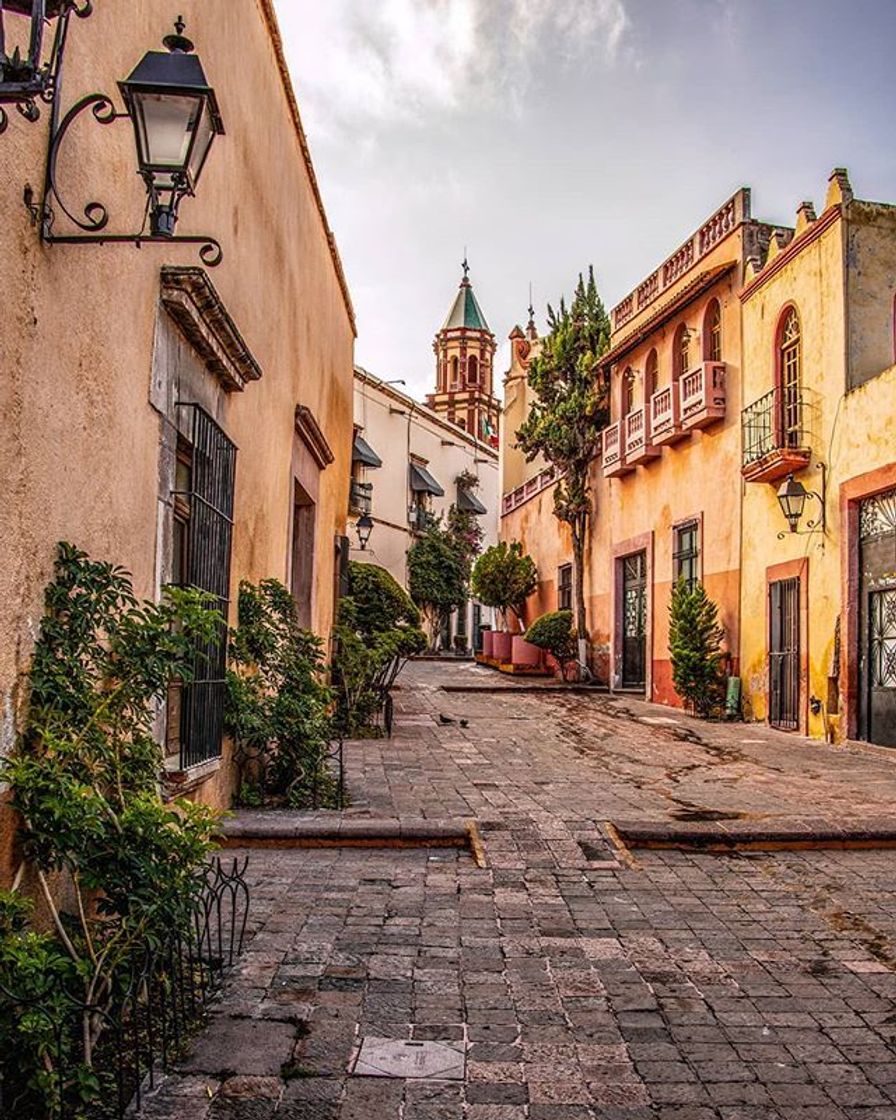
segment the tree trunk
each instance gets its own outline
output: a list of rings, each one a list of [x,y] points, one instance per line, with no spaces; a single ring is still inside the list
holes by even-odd
[[[587,522],[585,518],[578,518],[572,523],[573,567],[574,618],[574,623],[580,640],[588,637],[583,581],[584,573],[584,541]]]

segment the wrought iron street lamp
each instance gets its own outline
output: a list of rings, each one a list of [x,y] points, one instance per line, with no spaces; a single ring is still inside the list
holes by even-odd
[[[48,103],[53,100],[70,14],[85,18],[92,13],[91,0],[9,0],[0,0],[0,134],[6,130],[10,121],[3,105],[12,103],[26,120],[33,122],[40,117],[39,100]],[[52,46],[47,56],[44,49],[45,40],[50,23],[57,20]]]
[[[104,94],[91,94],[76,102],[59,122],[57,100],[54,104],[43,200],[36,204],[31,186],[25,188],[24,200],[45,243],[54,244],[129,242],[138,246],[150,242],[175,242],[199,244],[201,261],[210,267],[219,264],[223,255],[220,244],[212,237],[175,234],[179,207],[184,197],[193,195],[215,138],[225,132],[215,93],[208,83],[201,62],[193,52],[193,43],[183,35],[185,25],[179,16],[174,33],[163,40],[166,51],[148,51],[128,78],[118,83],[126,111],[118,111],[112,99]],[[103,202],[89,201],[78,215],[64,201],[58,185],[57,166],[62,145],[73,122],[89,109],[96,122],[103,125],[129,118],[135,132],[138,172],[146,185],[147,201],[143,227],[134,233],[106,233],[110,215]],[[55,227],[58,208],[80,232],[60,231]],[[8,1],[0,0],[0,12]]]
[[[215,136],[225,133],[214,91],[207,82],[201,62],[193,53],[193,43],[183,35],[185,25],[180,17],[175,25],[176,33],[162,40],[168,51],[149,51],[126,80],[118,83],[135,131],[139,169],[148,189],[151,235],[169,238],[174,234],[179,204],[184,195],[193,195]]]
[[[374,525],[372,517],[368,514],[364,514],[356,521],[356,529],[358,536],[360,550],[366,550]]]
[[[823,535],[825,531],[825,509],[826,475],[825,464],[819,462],[818,467],[821,473],[821,494],[811,491],[807,491],[803,484],[790,473],[777,491],[777,498],[789,528],[787,532],[783,531],[778,533],[778,539],[782,539],[789,534],[810,533],[820,528]],[[806,501],[810,498],[817,500],[820,506],[820,513],[817,519],[808,521],[805,530],[797,529],[804,512]]]

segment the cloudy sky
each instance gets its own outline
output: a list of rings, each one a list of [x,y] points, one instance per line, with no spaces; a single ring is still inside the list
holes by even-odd
[[[357,361],[384,378],[406,378],[409,391],[423,395],[433,380],[432,340],[454,297],[466,246],[476,293],[499,342],[525,315],[530,280],[540,322],[547,303],[570,291],[578,271],[592,262],[607,307],[618,301],[739,186],[752,186],[754,215],[790,224],[799,200],[811,197],[820,208],[830,168],[846,165],[859,197],[896,201],[896,0],[635,0],[276,0],[287,52],[329,218],[338,240],[358,315]]]

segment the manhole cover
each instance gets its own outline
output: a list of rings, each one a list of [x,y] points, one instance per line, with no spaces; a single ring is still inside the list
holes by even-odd
[[[462,1043],[445,1043],[433,1041],[411,1041],[372,1037],[363,1038],[359,1054],[352,1073],[359,1076],[406,1078],[430,1078],[462,1080],[464,1076],[464,1051]]]

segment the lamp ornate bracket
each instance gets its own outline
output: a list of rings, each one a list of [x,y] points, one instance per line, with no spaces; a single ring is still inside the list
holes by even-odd
[[[199,257],[207,267],[214,267],[221,263],[223,252],[221,245],[215,238],[205,235],[156,235],[146,232],[149,214],[148,198],[141,229],[133,233],[106,233],[109,220],[108,208],[99,201],[87,202],[80,216],[67,205],[59,189],[57,162],[62,145],[71,126],[81,115],[89,111],[98,124],[107,125],[129,117],[128,112],[118,111],[112,99],[106,94],[95,93],[85,96],[71,107],[60,122],[56,120],[55,105],[47,158],[43,202],[35,202],[33,187],[25,185],[23,201],[31,216],[32,224],[39,226],[41,239],[45,244],[105,244],[128,243],[140,248],[147,244],[194,244],[200,246]],[[54,231],[58,208],[83,233],[58,233]],[[190,193],[185,183],[182,194]]]
[[[827,470],[825,462],[818,462],[817,467],[821,476],[820,492],[805,490],[805,496],[816,500],[819,504],[819,513],[815,518],[807,521],[804,529],[793,528],[786,530],[778,531],[777,539],[782,540],[795,535],[810,535],[820,530],[821,536],[820,546],[823,551],[826,532],[826,508]]]
[[[3,105],[13,104],[22,117],[31,123],[37,122],[41,114],[39,103],[52,104],[56,95],[68,31],[69,20],[72,15],[84,20],[94,13],[92,0],[59,0],[55,3],[50,0],[49,13],[47,0],[31,0],[31,16],[32,22],[28,53],[24,58],[17,47],[10,55],[5,41],[3,21],[4,8],[11,10],[13,5],[0,3],[0,135],[9,127],[9,116]],[[46,20],[52,16],[59,17],[48,61],[42,64],[41,59]],[[22,14],[28,14],[21,3],[15,10]]]

